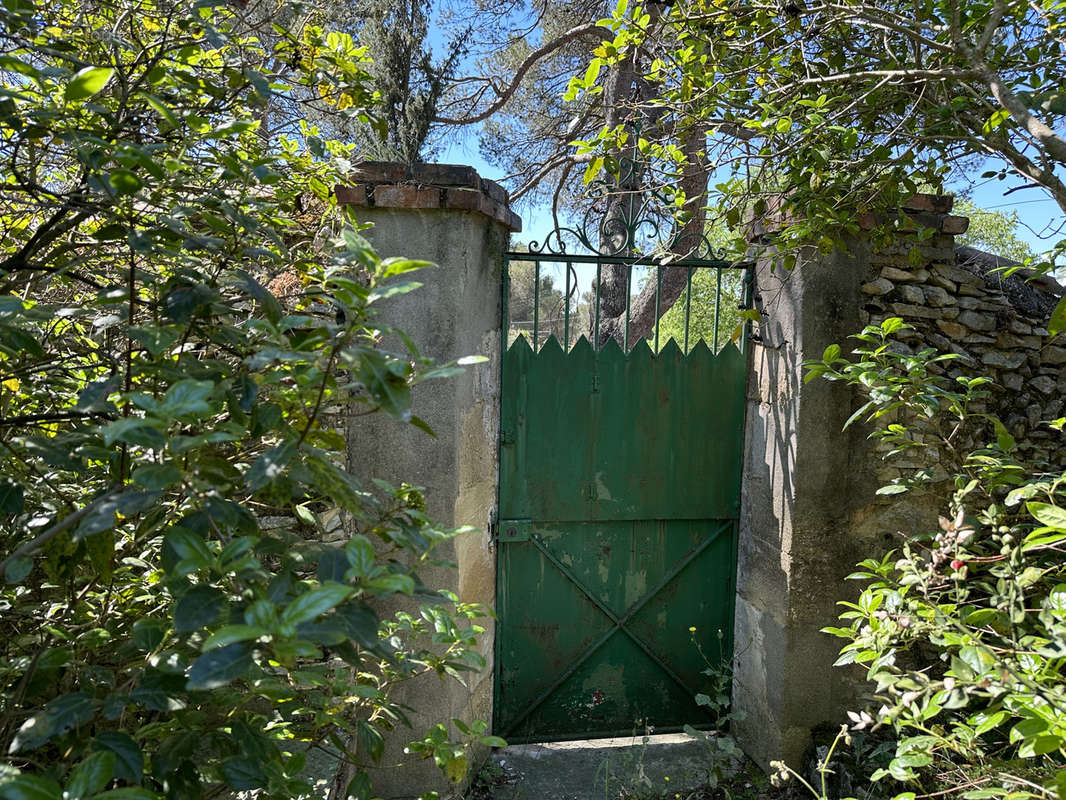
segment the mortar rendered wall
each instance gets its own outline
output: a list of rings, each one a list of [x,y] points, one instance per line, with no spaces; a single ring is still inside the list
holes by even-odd
[[[365,233],[380,253],[434,261],[439,267],[405,275],[424,284],[419,290],[382,301],[381,318],[405,331],[425,354],[441,363],[472,355],[485,356],[487,361],[468,367],[461,376],[424,383],[414,388],[413,412],[434,429],[435,438],[416,427],[377,415],[348,419],[350,470],[357,476],[424,486],[429,517],[444,527],[473,526],[476,530],[458,535],[439,555],[459,568],[433,567],[419,569],[426,586],[454,591],[462,601],[493,606],[495,595],[495,559],[489,536],[489,515],[496,503],[500,330],[500,284],[508,230],[482,214],[454,210],[360,207],[356,211],[359,221],[375,225]],[[491,720],[493,632],[492,619],[484,617],[479,649],[488,664],[485,670],[468,673],[467,686],[429,674],[403,685],[399,699],[412,707],[412,731],[400,730],[389,738],[383,765],[405,764],[403,769],[381,768],[373,776],[376,797],[407,798],[432,788],[446,798],[454,791],[431,760],[414,759],[403,752],[403,743],[420,737],[430,725],[456,717],[465,720]],[[400,350],[399,342],[386,340],[385,345]],[[403,604],[406,611],[417,607],[417,601]]]

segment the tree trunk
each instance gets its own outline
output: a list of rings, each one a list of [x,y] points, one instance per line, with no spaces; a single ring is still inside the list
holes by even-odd
[[[627,340],[633,342],[652,335],[658,318],[656,314],[656,294],[659,293],[658,316],[665,314],[679,298],[687,285],[688,270],[682,267],[664,266],[662,270],[662,281],[660,289],[657,275],[653,275],[638,296],[630,304],[629,332],[626,337],[625,302],[625,271],[621,278],[620,307],[611,313],[604,312],[605,305],[601,294],[601,314],[607,318],[601,320],[599,346],[612,337],[621,344]],[[706,139],[706,127],[697,124],[687,132],[682,147],[687,159],[679,185],[686,195],[686,209],[691,215],[675,238],[671,252],[679,258],[704,256],[701,246],[704,240],[704,227],[706,223],[706,201],[708,178],[702,157]]]

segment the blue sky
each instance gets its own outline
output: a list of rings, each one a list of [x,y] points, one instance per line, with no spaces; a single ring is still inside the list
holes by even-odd
[[[1009,212],[1016,209],[1021,223],[1015,234],[1039,253],[1046,251],[1054,241],[1066,235],[1066,230],[1056,238],[1053,232],[1062,217],[1062,211],[1041,189],[1035,188],[1015,191],[1008,195],[1003,194],[1008,190],[1021,184],[1020,179],[1009,179],[1002,181],[991,179],[976,179],[972,197],[974,203],[983,209]],[[472,133],[450,139],[439,155],[440,162],[472,165],[482,177],[498,180],[503,177],[502,172],[484,160],[478,152],[476,136]],[[542,239],[553,227],[545,210],[525,209],[522,214],[524,227],[522,232],[514,237],[515,242],[527,242],[531,239]],[[989,161],[987,169],[1000,166]],[[979,175],[987,168],[983,167],[974,171]],[[954,188],[961,190],[964,184],[958,183]]]
[[[1015,191],[1008,195],[1003,192],[1022,183],[1020,178],[1011,177],[1004,181],[978,178],[987,169],[999,169],[1004,165],[997,161],[990,161],[974,170],[972,185],[972,201],[983,209],[1009,212],[1016,209],[1021,223],[1016,232],[1018,238],[1028,243],[1036,254],[1046,252],[1054,242],[1066,236],[1066,227],[1057,237],[1054,229],[1062,224],[1063,212],[1055,202],[1049,199],[1043,189],[1033,188]],[[478,152],[476,131],[470,127],[451,132],[438,157],[439,162],[473,166],[482,177],[498,180],[503,177],[502,172],[485,161]],[[546,210],[524,208],[522,214],[524,229],[512,239],[516,243],[526,243],[531,239],[542,240],[554,227]],[[439,52],[443,44],[443,31],[438,25],[431,25],[428,38],[429,47]],[[964,181],[948,187],[959,194],[964,188]]]

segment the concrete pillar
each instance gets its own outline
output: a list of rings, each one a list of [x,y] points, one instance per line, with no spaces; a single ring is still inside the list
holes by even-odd
[[[733,708],[745,715],[733,730],[741,746],[762,768],[779,759],[799,768],[814,728],[839,726],[863,689],[862,670],[833,668],[842,641],[820,632],[820,628],[837,624],[838,600],[854,598],[860,588],[843,580],[862,558],[881,554],[894,546],[893,534],[915,523],[936,522],[935,507],[915,508],[912,500],[877,498],[879,455],[862,424],[841,430],[858,403],[849,387],[817,379],[804,385],[803,361],[821,358],[825,347],[836,342],[849,354],[849,337],[864,326],[862,286],[882,270],[868,236],[858,233],[844,250],[825,255],[812,248],[801,251],[794,270],[784,271],[769,253],[757,262],[755,281],[756,304],[764,314],[752,345],[748,390],[743,485],[739,529]],[[918,195],[905,208],[918,221],[946,233],[950,200]],[[901,264],[906,265],[906,248],[917,242],[912,231],[900,233]],[[755,233],[768,245],[773,236],[763,228]],[[860,226],[869,228],[879,220],[859,218]]]
[[[356,167],[353,185],[336,189],[339,202],[354,206],[357,219],[375,226],[365,234],[382,256],[402,256],[433,261],[439,266],[410,276],[425,285],[417,291],[382,302],[382,318],[405,331],[425,354],[443,362],[470,355],[484,355],[489,361],[469,367],[462,376],[415,387],[413,411],[434,430],[436,437],[381,415],[348,420],[350,467],[355,475],[424,486],[429,517],[446,527],[473,526],[478,532],[461,535],[439,557],[456,562],[458,569],[432,568],[419,571],[427,586],[454,590],[462,601],[493,606],[495,597],[495,559],[487,524],[496,503],[500,369],[500,299],[502,270],[510,232],[520,230],[520,219],[509,210],[506,191],[468,167],[431,164],[411,165],[369,161]],[[374,776],[375,797],[407,799],[432,788],[446,798],[453,792],[431,760],[413,760],[402,752],[404,743],[421,736],[430,725],[453,718],[491,720],[493,624],[486,618],[479,648],[490,666],[468,678],[466,686],[431,675],[405,685],[400,700],[412,707],[413,730],[398,729],[389,741],[383,764],[407,762],[403,769],[381,769]]]

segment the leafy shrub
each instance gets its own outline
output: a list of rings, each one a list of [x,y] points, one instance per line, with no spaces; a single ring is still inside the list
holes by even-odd
[[[852,578],[869,581],[856,603],[842,603],[845,626],[825,629],[847,641],[837,664],[864,664],[880,709],[852,714],[856,728],[890,724],[899,738],[891,764],[874,775],[912,783],[924,790],[943,784],[969,798],[1066,796],[1066,560],[1066,473],[1044,472],[1016,460],[1016,444],[997,419],[970,410],[971,401],[989,391],[988,379],[958,377],[954,386],[932,366],[949,357],[926,350],[914,355],[893,351],[892,334],[906,326],[896,317],[860,333],[856,362],[841,357],[839,347],[828,348],[822,361],[809,364],[810,374],[859,386],[870,399],[854,416],[880,422],[872,435],[890,443],[889,460],[902,452],[936,460],[953,481],[949,512],[940,519],[940,531],[908,537],[900,551],[865,560]],[[966,454],[955,447],[961,429],[992,431],[996,443]],[[919,468],[881,492],[898,493],[929,486],[935,471]],[[1047,423],[1061,431],[1066,419]]]
[[[330,192],[346,171],[348,150],[294,120],[279,134],[283,111],[311,101],[370,121],[364,57],[348,36],[323,31],[303,4],[61,0],[45,4],[14,0],[0,5],[0,155],[6,168],[0,198],[0,603],[0,795],[4,800],[202,798],[245,789],[267,799],[306,796],[315,789],[304,764],[316,748],[356,767],[347,795],[371,797],[366,766],[380,760],[386,737],[407,718],[390,693],[398,682],[429,671],[451,679],[482,666],[472,620],[486,612],[422,585],[416,571],[453,532],[427,519],[421,494],[409,485],[364,487],[345,469],[347,442],[337,430],[336,410],[350,403],[425,427],[411,412],[411,386],[461,369],[435,366],[409,340],[374,319],[377,300],[418,287],[402,277],[425,263],[377,256],[351,220],[342,220]],[[378,619],[379,600],[396,595],[418,598],[422,610]],[[437,761],[454,773],[464,748],[450,741]],[[397,333],[407,351],[393,354],[379,347],[383,333]],[[480,728],[463,739],[490,741]]]

